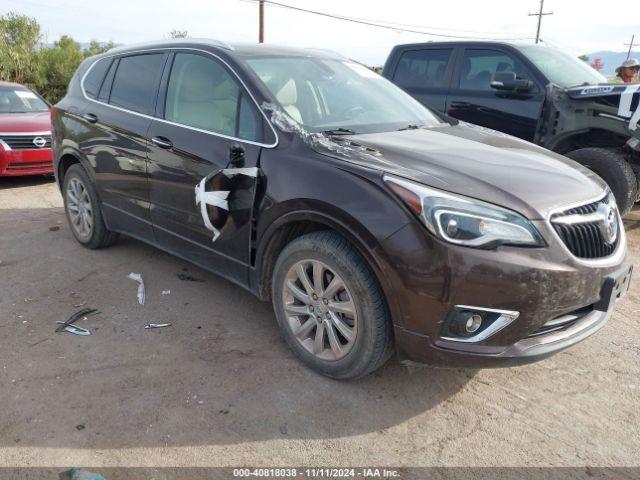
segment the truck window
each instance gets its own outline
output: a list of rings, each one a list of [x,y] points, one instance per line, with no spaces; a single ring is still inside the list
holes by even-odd
[[[460,77],[459,86],[461,89],[478,90],[491,90],[491,81],[495,72],[515,72],[518,78],[528,78],[524,73],[524,68],[521,63],[516,59],[502,51],[481,49],[466,49],[464,55]]]
[[[445,73],[453,49],[425,49],[423,50],[412,50],[402,53],[393,78],[394,83],[402,87],[441,87],[445,85]]]

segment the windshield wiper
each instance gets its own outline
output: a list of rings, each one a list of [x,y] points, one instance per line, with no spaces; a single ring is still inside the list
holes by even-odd
[[[322,131],[323,134],[328,135],[353,135],[357,133],[354,130],[345,128],[337,128],[335,129],[331,129]]]

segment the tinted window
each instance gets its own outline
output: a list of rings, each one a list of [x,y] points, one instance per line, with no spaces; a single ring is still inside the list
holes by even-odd
[[[85,78],[83,84],[85,92],[90,98],[96,99],[104,78],[105,74],[111,63],[112,58],[104,58],[106,59],[101,59],[94,63]]]
[[[247,94],[243,93],[241,96],[240,106],[238,118],[238,131],[237,136],[242,139],[258,141],[262,140],[261,130],[262,124],[259,115],[254,106],[253,102],[249,99]]]
[[[163,54],[149,54],[145,55],[131,56],[121,58],[113,81],[109,103],[133,111],[149,115],[153,114],[156,91],[156,85],[162,65]]]
[[[112,62],[110,67],[105,77],[99,92],[98,96],[98,100],[103,101],[108,101],[112,83],[118,63],[117,59]]]
[[[407,51],[403,53],[398,64],[394,77],[395,83],[403,87],[440,87],[445,85],[445,76],[447,65],[451,56],[452,49],[428,49],[426,50],[419,50]]]
[[[175,57],[172,68],[168,86],[165,108],[165,116],[167,120],[213,132],[231,136],[235,135],[236,131],[238,104],[240,90],[231,76],[222,65],[212,59],[199,55],[178,53]]]
[[[491,81],[495,72],[515,72],[518,78],[528,78],[524,72],[524,68],[521,63],[515,58],[503,52],[495,50],[479,50],[467,49],[464,55],[460,77],[459,88],[477,90],[491,90]]]

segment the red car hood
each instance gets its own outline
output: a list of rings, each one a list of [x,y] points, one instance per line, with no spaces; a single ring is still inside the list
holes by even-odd
[[[22,132],[20,133],[35,132],[51,132],[51,126],[50,111],[44,112],[20,113],[0,113],[0,132],[5,133]]]

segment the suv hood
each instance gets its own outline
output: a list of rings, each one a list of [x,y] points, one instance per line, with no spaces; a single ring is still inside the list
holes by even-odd
[[[51,129],[50,111],[46,111],[44,112],[16,113],[0,113],[0,132],[7,133],[49,132]]]
[[[546,219],[552,210],[574,204],[590,201],[603,196],[606,186],[600,178],[574,161],[525,141],[485,128],[461,122],[456,126],[445,125],[429,128],[371,134],[362,134],[334,140],[338,149],[327,148],[328,142],[317,143],[314,148],[325,154],[419,182],[428,186],[482,200],[517,211],[532,220]]]

